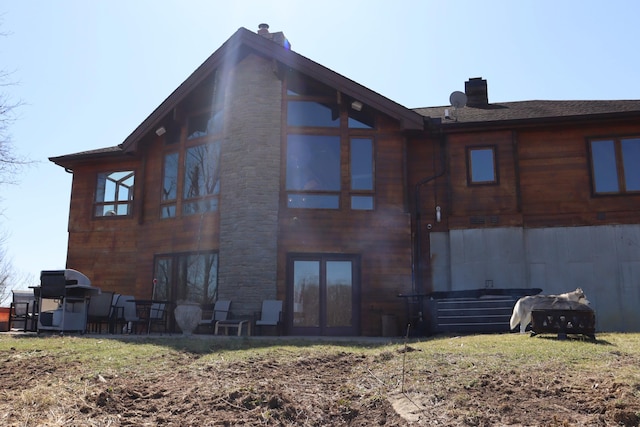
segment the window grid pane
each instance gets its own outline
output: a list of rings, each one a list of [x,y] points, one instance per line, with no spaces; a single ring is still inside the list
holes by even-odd
[[[320,327],[319,307],[320,295],[319,291],[320,263],[317,261],[294,261],[293,296],[293,326]]]
[[[373,190],[373,144],[371,139],[367,138],[352,138],[351,143],[350,157],[351,187],[352,190]]]
[[[117,171],[119,172],[102,173],[98,174],[97,179],[95,205],[94,213],[96,217],[111,216],[125,216],[131,214],[131,210],[134,191],[134,171]]]
[[[164,201],[175,200],[177,193],[178,171],[178,160],[179,156],[177,152],[172,153],[165,154],[164,172],[162,196],[161,200]]]
[[[482,149],[469,149],[470,163],[470,179],[471,183],[496,183],[495,163],[494,150],[491,148],[484,148]]]
[[[300,191],[340,191],[340,138],[336,136],[296,135],[289,135],[287,142],[287,161],[286,182],[287,190]]]
[[[615,147],[613,139],[604,141],[593,141],[591,144],[591,152],[593,165],[594,185],[596,193],[611,193],[620,191],[620,187],[618,177],[616,161]]]
[[[640,138],[633,138],[629,139],[625,139],[621,141],[623,161],[625,184],[626,191],[640,191]]]

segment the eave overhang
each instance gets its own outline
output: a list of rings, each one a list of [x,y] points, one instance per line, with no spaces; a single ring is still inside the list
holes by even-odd
[[[217,68],[225,66],[232,66],[234,62],[244,57],[246,53],[252,52],[273,60],[278,63],[296,70],[329,86],[399,121],[403,129],[412,130],[422,130],[424,126],[424,119],[420,114],[393,101],[297,53],[287,49],[271,40],[243,28],[242,27],[203,63],[132,132],[120,145],[125,152],[136,150],[138,143],[147,135],[158,127],[166,116],[193,90]]]

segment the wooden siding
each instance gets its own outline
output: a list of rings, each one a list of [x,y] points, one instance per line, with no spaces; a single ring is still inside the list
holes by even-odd
[[[404,209],[406,195],[403,184],[404,168],[404,137],[399,133],[382,132],[375,142],[376,159],[375,170],[375,211],[351,211],[347,200],[343,200],[343,208],[339,210],[289,209],[283,196],[279,226],[278,271],[278,297],[285,299],[287,286],[287,253],[328,253],[361,255],[361,294],[360,298],[361,316],[360,322],[362,335],[381,335],[381,318],[383,314],[393,314],[402,319],[405,313],[403,302],[397,295],[411,291],[411,245],[410,214]]]
[[[518,214],[518,198],[516,182],[516,162],[514,156],[515,145],[512,131],[502,131],[498,132],[475,132],[471,134],[457,134],[448,136],[449,177],[451,197],[452,202],[449,207],[449,228],[465,228],[483,224],[488,225],[512,226],[521,224]],[[469,184],[467,176],[467,149],[476,147],[495,147],[495,163],[498,180],[497,184]]]
[[[69,239],[67,257],[67,267],[77,269],[87,275],[95,285],[103,289],[144,298],[151,297],[151,286],[154,256],[160,254],[213,250],[218,250],[219,228],[219,215],[215,212],[168,219],[160,219],[160,200],[162,181],[162,159],[164,155],[164,145],[161,138],[157,138],[148,146],[146,164],[134,157],[124,155],[120,161],[81,164],[74,168],[69,223]],[[97,173],[114,170],[132,170],[136,172],[133,216],[127,217],[112,217],[94,218],[93,213],[93,203],[96,186]]]
[[[445,211],[450,229],[479,228],[502,226],[534,227],[595,225],[637,223],[640,206],[640,195],[622,195],[600,196],[592,194],[587,138],[594,136],[614,136],[640,134],[640,127],[634,123],[600,124],[544,127],[488,132],[455,133],[447,136],[448,164],[448,181],[451,203]],[[470,185],[467,181],[467,164],[466,149],[476,146],[496,146],[496,162],[499,179],[498,184]]]
[[[564,129],[553,129],[522,131],[518,133],[518,152],[520,167],[520,181],[525,227],[596,225],[638,223],[640,207],[640,195],[592,196],[587,137],[600,136],[608,137],[632,134],[640,134],[640,126],[636,124],[621,124],[591,125]]]

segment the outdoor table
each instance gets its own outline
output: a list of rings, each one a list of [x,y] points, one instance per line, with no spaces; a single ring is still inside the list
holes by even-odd
[[[142,323],[146,323],[147,334],[150,334],[152,321],[151,314],[151,309],[154,304],[165,304],[165,311],[167,310],[167,306],[172,303],[171,301],[161,300],[137,299],[127,300],[126,301],[135,303],[136,309],[136,314],[141,324]]]
[[[218,335],[219,328],[224,329],[225,335],[228,335],[230,328],[237,328],[237,336],[241,336],[243,327],[246,325],[247,335],[250,336],[251,334],[251,325],[252,321],[249,319],[229,319],[227,320],[218,320],[215,324],[214,334]]]

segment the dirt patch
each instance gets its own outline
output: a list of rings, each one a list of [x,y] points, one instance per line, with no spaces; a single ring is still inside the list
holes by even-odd
[[[274,359],[260,358],[230,364],[223,362],[201,363],[198,356],[171,357],[160,362],[158,372],[114,376],[99,374],[72,380],[76,370],[73,365],[61,365],[50,357],[23,358],[18,355],[1,355],[0,382],[2,386],[0,412],[3,425],[173,425],[224,426],[247,425],[383,425],[407,425],[402,417],[396,413],[380,391],[382,386],[374,377],[360,378],[368,357],[340,352],[320,357],[304,357],[284,363]],[[83,395],[71,395],[78,387],[77,381],[83,382]],[[56,396],[55,400],[46,399],[44,394]]]
[[[316,353],[305,353],[283,360],[263,354],[238,362],[188,353],[172,352],[153,361],[157,368],[152,371],[139,372],[133,367],[125,373],[85,372],[81,363],[72,361],[62,364],[51,356],[11,351],[0,353],[0,421],[4,425],[129,426],[179,425],[218,426],[254,425],[305,426],[401,426],[406,425],[455,426],[532,425],[561,426],[638,426],[640,421],[640,377],[634,386],[617,381],[614,375],[573,372],[554,366],[511,368],[500,373],[485,371],[479,366],[465,366],[460,361],[446,360],[460,367],[460,376],[450,373],[445,377],[437,369],[437,359],[429,364],[432,368],[401,371],[403,352],[394,350],[375,354],[336,352],[320,356]],[[620,354],[615,360],[621,367],[638,361]]]

